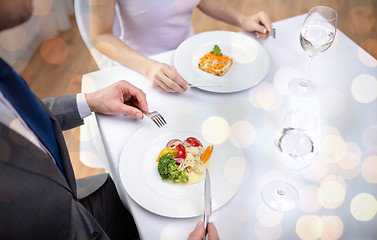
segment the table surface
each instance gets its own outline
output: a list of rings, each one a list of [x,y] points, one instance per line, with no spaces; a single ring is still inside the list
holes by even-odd
[[[82,83],[82,92],[89,92],[103,88],[121,79],[127,80],[144,91],[147,95],[150,110],[158,110],[169,123],[183,117],[176,111],[178,106],[185,106],[185,114],[203,122],[213,116],[218,116],[225,120],[229,126],[229,135],[227,141],[238,140],[244,156],[245,162],[245,170],[239,190],[231,200],[213,212],[210,220],[214,222],[222,239],[377,239],[377,199],[377,78],[377,61],[341,32],[338,30],[334,43],[328,51],[314,58],[309,72],[317,86],[316,96],[303,98],[294,96],[289,92],[288,85],[290,80],[301,75],[309,56],[303,52],[298,39],[300,28],[305,16],[301,15],[274,23],[277,33],[277,39],[270,38],[260,42],[269,54],[271,62],[270,71],[262,82],[250,89],[235,93],[220,94],[194,89],[178,94],[166,94],[152,88],[145,77],[131,70],[121,66],[98,71],[84,75]],[[202,216],[187,218],[162,217],[143,208],[128,195],[123,186],[119,174],[119,162],[123,148],[132,135],[151,121],[147,118],[138,121],[122,115],[96,115],[108,160],[106,167],[113,177],[123,202],[130,208],[143,239],[184,239],[193,229],[196,223]],[[302,170],[288,170],[277,164],[274,149],[275,134],[279,128],[285,115],[293,109],[304,109],[317,115],[322,136],[319,146],[319,152],[313,164]],[[285,179],[297,189],[299,194],[299,203],[293,210],[284,213],[275,211],[266,206],[262,200],[261,193],[263,186],[274,179]],[[154,56],[156,60],[173,65],[174,50]]]

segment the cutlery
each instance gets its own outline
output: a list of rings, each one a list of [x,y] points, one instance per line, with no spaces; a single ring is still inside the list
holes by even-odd
[[[221,87],[223,86],[215,85],[194,85],[190,84],[188,85],[192,88],[196,88],[211,87]]]
[[[147,116],[159,127],[162,127],[167,124],[167,123],[160,113],[156,112],[158,111],[155,111],[151,112],[148,114],[144,114]]]
[[[203,240],[206,240],[207,238],[207,228],[209,220],[212,210],[212,200],[211,191],[210,178],[209,173],[207,168],[206,170],[206,174],[204,190],[204,224],[206,232],[204,237]]]
[[[276,31],[274,27],[272,30],[267,33],[274,38],[276,38]]]

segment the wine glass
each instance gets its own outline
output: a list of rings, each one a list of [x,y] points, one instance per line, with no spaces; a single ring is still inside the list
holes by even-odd
[[[312,81],[308,79],[308,72],[310,68],[311,63],[314,56],[327,50],[332,44],[334,40],[336,34],[337,26],[337,12],[333,9],[329,7],[323,6],[316,6],[311,9],[307,15],[301,29],[300,36],[300,40],[301,46],[305,52],[309,53],[309,60],[306,67],[305,72],[305,77],[297,78],[294,79],[290,82],[288,87],[293,94],[301,97],[306,96],[308,97],[313,95],[315,93],[316,87]]]
[[[315,114],[304,110],[292,110],[284,117],[283,126],[278,132],[275,143],[275,151],[277,160],[284,168],[297,170],[302,169],[310,165],[314,160],[318,151],[318,146],[320,139],[318,120]],[[268,183],[262,190],[262,198],[266,205],[275,210],[281,212],[289,211],[295,207],[299,199],[297,191],[293,185],[284,180],[275,180]]]

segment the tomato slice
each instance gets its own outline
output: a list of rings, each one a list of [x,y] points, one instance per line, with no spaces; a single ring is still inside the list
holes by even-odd
[[[176,150],[178,151],[178,155],[177,157],[179,158],[183,158],[183,160],[186,156],[186,152],[185,148],[182,144],[178,144],[176,147]]]
[[[201,142],[196,138],[194,137],[189,137],[184,141],[186,141],[192,146],[199,147],[197,146],[202,146]]]

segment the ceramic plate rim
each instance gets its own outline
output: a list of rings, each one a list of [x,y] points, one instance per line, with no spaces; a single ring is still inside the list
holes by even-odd
[[[131,152],[134,145],[133,141],[139,141],[140,138],[144,138],[146,134],[155,135],[167,131],[166,127],[162,128],[158,128],[154,123],[150,123],[137,131],[129,140],[123,148],[119,162],[119,172],[121,181],[124,188],[132,199],[142,207],[147,210],[162,216],[180,218],[187,218],[202,215],[204,210],[203,205],[204,181],[194,185],[189,185],[184,189],[177,189],[178,184],[164,182],[159,178],[157,170],[157,162],[154,166],[154,171],[150,165],[149,167],[150,157],[144,157],[149,154],[148,151],[138,157],[142,159],[136,169],[132,171],[134,162],[129,163],[130,155],[139,153]],[[234,146],[229,141],[215,147],[214,153],[217,152],[213,157],[220,159],[225,159],[224,161],[218,160],[217,167],[211,166],[210,172],[213,197],[213,210],[217,209],[225,204],[235,195],[239,188],[242,181],[245,169],[245,161],[242,150]],[[169,129],[175,129],[176,126],[181,127],[177,132],[169,130],[162,138],[170,138],[170,134],[180,136],[183,134],[190,134],[200,139],[205,147],[209,143],[203,140],[199,130],[192,130],[183,126],[176,125],[169,123],[167,126],[174,125]],[[231,160],[236,160],[240,162],[242,166],[237,169],[236,178],[228,177],[224,177],[221,168],[225,168],[225,164]],[[157,191],[158,188],[174,192],[175,195],[167,197]],[[141,165],[145,166],[144,162],[148,162],[148,166],[143,168],[149,175],[142,173],[137,176],[139,169],[142,169]],[[225,150],[233,152],[235,156],[228,156]],[[224,147],[224,151],[217,151],[216,147]],[[190,194],[191,199],[185,199],[188,191]],[[157,155],[162,148],[158,148],[156,152],[152,153]],[[156,182],[156,174],[161,182]],[[161,140],[157,138],[150,142],[154,141]],[[223,156],[225,153],[225,157],[219,158],[219,156]],[[151,153],[157,149],[152,149]],[[225,190],[220,193],[220,189]],[[148,199],[154,199],[150,202]],[[242,176],[240,180],[238,176]],[[161,184],[167,184],[166,186]]]
[[[270,66],[270,58],[267,51],[258,41],[242,32],[222,31],[210,31],[197,34],[187,39],[180,44],[174,53],[174,66],[182,77],[192,85],[204,86],[220,85],[220,87],[199,87],[200,89],[211,92],[223,93],[238,92],[253,87],[262,81],[268,73]],[[200,57],[204,55],[206,52],[210,51],[214,44],[219,45],[224,54],[233,58],[233,65],[227,73],[223,77],[218,77],[204,72],[197,68],[197,63]]]

